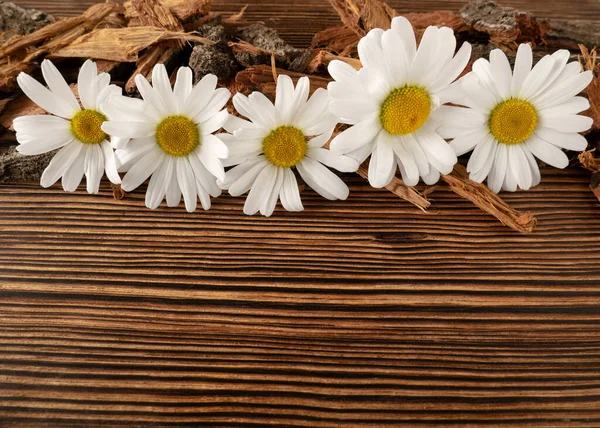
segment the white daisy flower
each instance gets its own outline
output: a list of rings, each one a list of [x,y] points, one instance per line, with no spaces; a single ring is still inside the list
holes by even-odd
[[[458,156],[474,149],[467,166],[471,179],[480,183],[487,177],[488,188],[497,193],[502,189],[514,191],[518,188],[527,189],[540,183],[540,172],[535,157],[556,168],[566,168],[569,159],[561,149],[580,151],[587,147],[586,139],[578,133],[588,130],[592,126],[593,119],[576,114],[589,108],[588,100],[577,95],[592,81],[592,71],[582,72],[578,62],[567,63],[570,55],[565,49],[544,57],[532,68],[532,51],[529,45],[522,43],[519,47],[513,72],[505,54],[500,50],[493,50],[490,55],[490,61],[481,58],[473,64],[473,71],[459,81],[466,96],[460,103],[471,108],[443,107],[441,118],[444,125],[440,130],[445,137],[454,138],[450,145]]]
[[[424,33],[418,50],[413,29],[409,21],[403,17],[395,17],[389,30],[373,29],[358,43],[358,52],[363,68],[357,71],[342,61],[332,61],[327,69],[335,81],[329,84],[330,109],[344,123],[353,125],[335,138],[330,145],[332,151],[347,154],[362,162],[371,154],[368,176],[371,185],[378,188],[383,187],[391,181],[398,166],[404,182],[410,186],[416,185],[421,177],[428,185],[438,182],[440,174],[449,174],[457,160],[455,154],[436,130],[439,125],[437,118],[440,104],[455,101],[457,93],[455,85],[450,85],[464,69],[470,58],[471,46],[466,42],[455,55],[456,39],[452,30],[446,27],[428,27]]]
[[[41,67],[42,73],[49,90],[26,73],[20,73],[17,79],[19,86],[28,97],[51,115],[36,115],[17,117],[13,123],[17,140],[20,144],[16,149],[23,155],[35,155],[45,153],[60,148],[41,176],[41,186],[49,187],[62,177],[63,190],[71,192],[76,190],[85,174],[87,191],[91,193],[98,193],[100,181],[105,172],[111,182],[117,184],[121,182],[116,166],[113,149],[108,141],[108,135],[100,128],[106,117],[100,105],[113,96],[121,93],[121,89],[114,85],[110,85],[110,75],[106,73],[98,74],[96,64],[88,59],[80,69],[78,77],[78,92],[83,109],[67,83],[55,66],[48,60],[43,60]]]
[[[305,182],[320,195],[330,200],[346,199],[350,191],[344,182],[324,165],[342,172],[355,172],[360,164],[353,159],[322,148],[330,139],[338,120],[328,111],[327,91],[321,88],[317,89],[309,99],[309,79],[305,77],[300,78],[295,88],[289,76],[279,75],[277,83],[275,105],[263,93],[255,92],[247,97],[239,93],[234,96],[233,103],[238,112],[251,120],[247,121],[232,115],[225,128],[234,135],[222,135],[229,148],[230,157],[226,162],[227,166],[238,165],[227,172],[225,179],[218,183],[233,196],[239,196],[250,190],[244,206],[244,214],[252,215],[259,211],[266,216],[272,215],[279,197],[284,208],[289,211],[303,211],[297,181],[292,169],[294,166]]]
[[[156,209],[165,197],[169,207],[178,206],[183,193],[186,210],[191,213],[196,209],[198,196],[205,211],[211,207],[210,197],[217,197],[222,193],[215,180],[226,178],[222,162],[228,155],[228,148],[214,133],[224,125],[229,115],[224,107],[231,94],[226,88],[216,88],[218,78],[211,74],[207,75],[193,88],[191,68],[179,67],[173,90],[164,64],[157,64],[152,71],[152,85],[141,75],[136,75],[136,84],[143,100],[124,97],[114,97],[105,108],[109,119],[102,127],[109,135],[122,138],[115,143],[117,161],[120,171],[127,171],[122,182],[122,189],[129,192],[135,189],[151,176],[146,193],[145,204],[150,209]]]

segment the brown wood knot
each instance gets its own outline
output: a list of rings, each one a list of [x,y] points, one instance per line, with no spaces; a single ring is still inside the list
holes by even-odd
[[[397,242],[418,241],[422,241],[428,239],[428,235],[424,233],[410,232],[386,232],[384,233],[378,233],[374,235],[375,240],[379,241],[390,242]]]

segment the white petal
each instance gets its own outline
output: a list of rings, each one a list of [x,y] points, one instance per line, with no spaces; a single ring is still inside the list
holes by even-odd
[[[357,70],[347,63],[339,60],[334,60],[329,63],[328,67],[328,71],[330,75],[335,81],[346,84],[351,86],[359,84],[357,73]]]
[[[431,114],[431,119],[443,125],[458,128],[481,128],[486,122],[486,117],[478,111],[473,109],[442,105]]]
[[[487,184],[492,192],[497,193],[501,190],[507,171],[508,159],[508,152],[506,144],[497,143],[496,148],[495,159],[490,172],[488,176]],[[484,180],[482,177],[480,181]],[[470,178],[473,179],[472,175]]]
[[[389,135],[387,132],[383,131],[378,135],[374,150],[372,153],[369,165],[368,179],[371,186],[377,188],[381,188],[389,184],[395,174],[396,168],[395,156],[392,147],[392,141],[396,137]]]
[[[224,109],[213,116],[204,121],[199,124],[200,128],[200,131],[203,136],[207,134],[211,134],[217,131],[222,128],[229,119],[230,115],[226,109]]]
[[[168,112],[177,112],[177,103],[172,90],[169,77],[166,70],[165,66],[162,64],[157,64],[153,67],[151,78],[153,87],[158,93],[162,99],[166,107]]]
[[[511,85],[511,93],[513,97],[518,97],[521,91],[524,82],[531,70],[533,62],[533,58],[531,46],[527,44],[521,44],[518,49],[517,52]],[[499,189],[495,192],[498,193]]]
[[[335,152],[340,153],[347,153],[357,149],[362,146],[371,142],[376,135],[381,131],[381,124],[378,115],[373,115],[372,117],[353,126],[352,126],[335,137],[330,144],[330,149]]]
[[[408,81],[411,82],[415,81],[420,82],[422,77],[426,75],[431,69],[433,64],[437,59],[435,55],[438,49],[440,43],[439,36],[439,29],[434,26],[429,26],[424,33],[413,61],[408,74]]]
[[[481,183],[490,173],[495,161],[498,150],[497,145],[499,144],[495,140],[491,135],[487,135],[484,139],[492,141],[492,146],[491,154],[487,158],[482,166],[477,170],[472,171],[470,175],[472,180]]]
[[[454,151],[457,156],[460,156],[474,149],[477,144],[483,143],[485,139],[489,136],[489,132],[486,128],[482,127],[473,131],[462,134],[453,139],[449,144]]]
[[[294,88],[293,83],[290,77],[286,75],[280,74],[277,81],[276,90],[275,107],[277,124],[280,125],[287,124],[287,112],[289,112],[293,103],[294,97]]]
[[[345,200],[349,194],[349,190],[345,183],[336,175],[320,163],[306,156],[296,167],[304,181],[314,190],[322,196],[328,199],[333,200],[338,199]]]
[[[166,178],[167,181],[166,194],[167,207],[175,207],[180,203],[182,194],[177,181],[177,172],[175,168],[172,168],[171,176]]]
[[[534,133],[537,137],[550,143],[560,148],[576,151],[582,151],[586,149],[588,145],[588,143],[585,137],[577,133],[564,133],[543,127],[538,127]]]
[[[112,183],[117,184],[121,183],[121,179],[117,171],[116,161],[114,152],[109,142],[105,141],[100,145],[103,153],[104,165],[104,170],[107,177]]]
[[[593,124],[593,119],[587,116],[577,115],[566,115],[552,118],[549,120],[543,120],[542,125],[546,128],[552,129],[559,132],[572,133],[584,132],[589,130]]]
[[[404,145],[409,152],[412,156],[417,166],[418,170],[420,176],[424,178],[430,174],[430,165],[427,156],[422,148],[411,133],[407,135],[402,137],[401,139]],[[439,173],[438,178],[439,180]]]
[[[187,157],[179,157],[176,165],[177,173],[177,180],[183,196],[187,212],[192,212],[196,211],[198,195],[194,173]]]
[[[561,82],[559,82],[535,100],[536,107],[543,110],[563,103],[582,92],[589,84],[593,78],[593,74],[590,70],[573,76]]]
[[[228,119],[223,126],[227,132],[233,133],[237,130],[241,129],[254,128],[258,127],[256,124],[233,115],[229,115]]]
[[[422,128],[414,134],[416,139],[425,152],[430,163],[442,174],[449,174],[458,160],[454,152],[444,139],[442,139],[436,132],[429,132]]]
[[[61,118],[53,116],[27,116],[16,118],[13,122],[17,140],[20,144],[16,150],[25,155],[35,155],[49,152],[58,148],[62,147],[74,139],[70,130],[70,126],[69,122]]]
[[[283,207],[288,211],[303,211],[304,208],[301,201],[297,181],[293,171],[289,168],[282,169],[283,181],[280,191],[280,199]]]
[[[289,170],[289,168],[275,168],[275,172],[276,176],[274,184],[270,194],[263,206],[260,209],[260,213],[266,217],[270,217],[274,211],[278,198],[283,180],[283,170]]]
[[[555,59],[551,56],[545,56],[537,63],[528,75],[523,83],[523,85],[519,97],[525,99],[530,99],[544,86],[556,65]]]
[[[200,155],[203,156],[206,154],[220,159],[225,159],[228,155],[228,149],[224,142],[220,140],[217,136],[209,134],[210,135],[202,135],[202,143],[200,147]]]
[[[202,123],[222,110],[225,105],[228,101],[231,95],[228,89],[224,88],[219,88],[215,90],[215,91],[213,96],[208,103],[201,112],[194,117],[197,123]]]
[[[276,114],[275,107],[271,101],[263,94],[259,92],[253,92],[247,97],[254,111],[254,113],[260,120],[258,121],[266,127],[272,129],[277,126],[276,119]]]
[[[334,129],[335,128],[330,128],[328,131],[321,134],[309,140],[307,144],[308,148],[320,148],[324,146],[330,139],[333,133]]]
[[[295,87],[293,99],[288,108],[289,109],[285,114],[285,121],[278,124],[289,124],[296,125],[296,123],[299,118],[298,114],[303,108],[306,105],[308,98],[310,86],[309,78],[306,75],[297,80],[296,89]]]
[[[498,100],[495,94],[494,94],[482,86],[477,80],[474,74],[469,74],[460,80],[461,86],[471,102],[480,110],[484,113],[490,112],[497,104]]]
[[[86,187],[89,194],[98,194],[100,182],[104,172],[104,162],[102,150],[98,145],[92,145],[88,147],[85,160],[85,167],[84,165],[86,180]]]
[[[381,39],[383,32],[381,29],[371,29],[368,34],[359,41],[358,46],[358,53],[363,67],[370,68],[374,70],[381,70],[385,67],[384,56],[381,45]]]
[[[526,145],[520,145],[527,158],[530,168],[532,176],[532,187],[539,184],[541,180],[541,176],[538,164],[534,157],[529,150]]]
[[[444,67],[428,89],[432,93],[436,93],[443,90],[459,76],[463,72],[471,57],[472,46],[469,43],[465,42],[461,47],[452,60],[447,64]]]
[[[495,146],[493,139],[489,134],[481,143],[476,146],[473,152],[470,157],[467,167],[467,171],[474,173],[480,170],[484,165],[490,156],[494,156]]]
[[[396,87],[401,86],[406,83],[409,65],[409,63],[405,55],[399,53],[399,51],[403,53],[407,51],[399,34],[393,30],[384,31],[382,38],[382,45],[384,56],[384,62],[391,80],[391,84]]]
[[[306,155],[318,161],[331,168],[333,168],[341,172],[354,172],[359,168],[359,163],[355,160],[347,156],[337,154],[322,148],[309,148]]]
[[[303,131],[307,135],[316,135],[320,133],[309,133],[308,131],[314,127],[315,122],[326,114],[329,114],[328,109],[328,91],[322,88],[318,88],[308,100],[306,104],[298,111],[297,118],[295,122],[297,127]]]
[[[193,78],[191,69],[188,67],[180,67],[177,72],[177,75],[173,90],[173,94],[176,100],[177,104],[177,113],[185,113],[185,109],[187,102],[188,98],[192,91],[192,84]]]
[[[71,89],[60,72],[58,70],[51,61],[45,59],[41,65],[42,74],[48,86],[51,91],[69,104],[74,111],[80,110],[79,104]]]
[[[403,142],[409,139],[392,138],[392,145],[394,152],[397,157],[397,161],[402,177],[402,179],[407,186],[414,186],[418,184],[419,180],[419,168],[412,153],[405,148]]]
[[[517,178],[510,162],[508,162],[507,167],[505,178],[504,182],[502,186],[502,189],[510,192],[515,192],[517,189]],[[510,149],[508,146],[507,149],[510,153]]]
[[[524,190],[528,190],[532,185],[532,174],[530,166],[526,156],[520,145],[513,145],[509,147],[508,156],[508,160],[519,187]]]
[[[62,177],[62,184],[64,191],[71,192],[75,191],[81,182],[84,174],[84,169],[86,150],[80,150],[80,151],[77,157],[66,171]]]
[[[258,212],[266,203],[272,192],[277,177],[277,167],[269,164],[261,170],[253,184],[247,197],[244,205],[243,212],[247,215],[252,215]]]
[[[166,156],[162,151],[155,149],[157,150],[152,150],[140,158],[129,170],[122,180],[122,188],[125,192],[129,192],[140,186],[158,167]]]
[[[210,199],[207,195],[214,197],[218,197],[221,193],[221,189],[217,184],[217,180],[204,166],[197,155],[191,155],[187,158],[194,173],[198,190],[198,195],[200,198],[202,205],[205,210],[210,208]]]
[[[557,168],[562,169],[569,165],[568,158],[564,152],[555,146],[534,136],[525,143],[527,147],[535,157],[548,164]]]
[[[573,114],[577,114],[586,110],[590,108],[590,104],[587,98],[582,97],[578,96],[579,97],[574,97],[563,103],[559,105],[541,110],[537,113],[544,119],[549,119],[561,116]]]
[[[428,175],[422,177],[425,184],[430,185],[436,184],[439,180],[440,176],[439,170],[438,172],[434,167],[431,167]]]
[[[28,97],[36,104],[48,112],[61,117],[68,119],[72,118],[79,108],[76,109],[65,100],[50,91],[30,76],[24,73],[20,73],[17,78],[17,82],[19,86]]]
[[[409,64],[413,61],[416,51],[416,41],[413,28],[411,24],[405,17],[401,16],[396,16],[392,21],[391,26],[392,30],[396,32],[402,39],[406,54],[407,61]]]
[[[52,186],[57,180],[63,176],[77,158],[84,145],[76,141],[72,141],[67,144],[58,151],[42,174],[40,182],[41,186],[45,188]]]
[[[511,93],[512,71],[506,54],[501,49],[493,49],[490,54],[490,62],[492,74],[496,87],[498,93],[501,99],[507,99],[511,97]]]
[[[142,97],[147,103],[150,108],[155,110],[156,114],[161,117],[165,117],[169,115],[169,111],[166,106],[165,102],[160,94],[157,89],[153,88],[144,76],[138,73],[135,77],[136,86]]]
[[[103,104],[107,104],[114,98],[118,97],[122,97],[122,89],[115,85],[109,85],[104,88],[100,90],[95,100],[95,104],[92,108],[98,110],[102,112],[106,115],[102,108]]]
[[[151,150],[156,149],[156,142],[154,137],[145,137],[147,138],[134,139],[129,142],[125,149],[118,149],[115,153],[116,161],[119,167],[139,158]]]
[[[167,187],[170,185],[169,180],[173,178],[174,159],[170,156],[165,156],[162,163],[157,168],[151,177],[146,191],[145,202],[146,206],[150,209],[156,209],[165,197]]]
[[[433,56],[434,59],[424,74],[417,76],[415,82],[419,82],[426,87],[430,87],[438,78],[438,76],[443,68],[449,63],[456,50],[456,39],[453,30],[447,27],[440,27],[437,32],[437,43],[436,50]],[[420,51],[422,42],[419,48]]]
[[[207,74],[193,88],[191,93],[188,97],[184,108],[183,113],[189,117],[195,117],[204,109],[212,98],[214,94],[218,79],[214,74]]]
[[[94,61],[88,59],[84,63],[81,68],[78,75],[78,92],[82,105],[87,109],[91,109],[96,108],[96,95],[95,93],[96,87],[97,67]]]
[[[250,190],[261,171],[266,168],[270,168],[271,164],[262,157],[258,157],[256,161],[248,161],[248,164],[245,163],[235,168],[228,172],[229,173],[238,175],[239,173],[244,172],[229,187],[229,193],[233,196],[239,196]],[[223,182],[224,186],[230,181],[228,176]],[[247,170],[248,165],[252,166]],[[239,171],[235,170],[239,168]]]
[[[139,138],[148,137],[154,135],[156,130],[156,124],[145,122],[136,122],[130,121],[126,122],[112,121],[107,121],[102,124],[101,128],[103,131],[111,136],[122,138]]]

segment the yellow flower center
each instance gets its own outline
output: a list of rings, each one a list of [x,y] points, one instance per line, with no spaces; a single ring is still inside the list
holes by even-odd
[[[164,152],[170,155],[179,157],[186,156],[199,146],[200,142],[200,135],[198,127],[191,119],[181,115],[172,115],[164,119],[158,124],[155,135],[157,143]]]
[[[76,139],[86,144],[100,144],[109,137],[101,128],[102,123],[107,120],[107,117],[102,113],[92,109],[85,109],[76,113],[71,120],[70,128],[73,135]]]
[[[538,115],[533,105],[526,101],[518,99],[509,99],[497,105],[491,112],[488,124],[491,134],[501,143],[509,145],[515,144],[519,144],[527,140],[534,132],[538,123]]]
[[[380,117],[382,127],[389,133],[395,135],[406,135],[414,132],[423,126],[429,117],[431,109],[431,99],[428,93],[422,88],[415,86],[407,86],[393,90],[381,104]]]
[[[298,128],[291,126],[280,126],[272,131],[269,135],[264,138],[262,144],[264,153],[267,159],[274,165],[285,168],[292,167],[302,160],[307,150],[307,142],[305,136]]]

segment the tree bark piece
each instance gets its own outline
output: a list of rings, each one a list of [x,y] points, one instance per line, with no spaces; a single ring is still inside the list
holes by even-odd
[[[370,30],[376,28],[389,29],[390,27],[392,18],[397,15],[396,11],[386,3],[378,0],[329,0],[331,4],[338,14],[345,25],[360,37],[364,36]]]
[[[394,177],[392,180],[385,188],[399,197],[404,200],[411,203],[423,211],[425,211],[431,204],[429,200],[412,187],[406,185],[401,179]],[[360,166],[357,172],[363,179],[368,179],[368,161]]]
[[[465,168],[461,165],[457,164],[451,174],[447,175],[442,175],[441,179],[449,185],[452,190],[460,196],[471,201],[482,210],[496,217],[502,224],[511,228],[521,233],[529,233],[533,231],[536,225],[537,220],[530,212],[519,212],[511,207],[497,195],[490,190],[487,186],[473,181],[468,178],[468,174]]]

